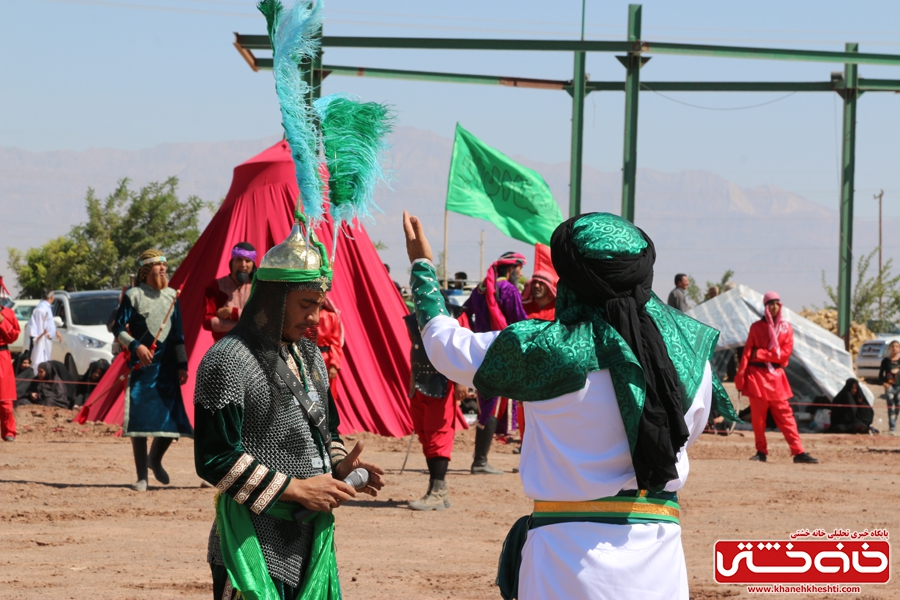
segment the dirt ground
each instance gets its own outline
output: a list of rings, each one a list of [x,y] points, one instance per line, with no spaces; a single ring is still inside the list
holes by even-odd
[[[207,535],[213,518],[213,491],[202,487],[193,469],[192,440],[174,443],[164,462],[173,482],[168,486],[152,485],[146,494],[132,492],[133,469],[129,441],[114,437],[112,426],[71,424],[72,412],[25,406],[18,411],[20,437],[17,443],[0,443],[0,598],[118,599],[210,598],[210,573],[205,561]],[[900,536],[900,439],[888,435],[866,436],[803,434],[807,450],[822,461],[820,465],[794,465],[780,433],[769,433],[770,459],[765,465],[746,460],[754,453],[752,432],[738,432],[728,437],[704,435],[691,450],[691,475],[681,495],[683,535],[692,599],[751,598],[743,586],[719,586],[712,581],[713,542],[718,539],[786,539],[795,529],[885,529]],[[496,447],[490,462],[509,473],[502,476],[473,476],[468,473],[474,434],[460,431],[448,480],[453,506],[443,512],[415,513],[405,503],[422,495],[427,484],[424,458],[416,441],[405,472],[400,474],[408,442],[369,435],[349,437],[366,441],[368,455],[387,469],[389,485],[378,498],[352,502],[336,511],[338,557],[344,594],[348,600],[367,599],[500,598],[493,583],[499,550],[511,523],[531,510],[517,475],[510,473],[519,462],[509,446]],[[900,600],[900,588],[895,581],[883,586],[864,586],[862,596],[790,596],[794,598],[859,598]],[[887,418],[883,399],[876,403],[876,421]]]

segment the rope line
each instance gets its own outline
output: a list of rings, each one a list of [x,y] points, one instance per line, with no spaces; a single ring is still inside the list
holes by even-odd
[[[797,92],[791,92],[775,99],[752,105],[737,107],[713,107],[698,105],[678,100],[651,88],[645,84],[641,83],[642,88],[652,92],[672,102],[694,108],[706,110],[721,111],[731,111],[746,110],[761,107],[781,101],[797,93]]]

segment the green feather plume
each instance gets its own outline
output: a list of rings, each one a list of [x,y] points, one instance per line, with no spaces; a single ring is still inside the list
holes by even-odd
[[[372,102],[364,103],[345,95],[333,95],[317,100],[314,105],[319,117],[329,176],[328,198],[331,204],[331,215],[337,220],[350,222],[356,217],[371,217],[372,208],[376,208],[373,197],[376,182],[388,180],[380,164],[387,147],[386,138],[393,129],[394,115],[386,105]]]
[[[298,0],[285,8],[279,0],[262,0],[257,6],[267,20],[267,27],[273,50],[273,69],[286,138],[290,146],[301,200],[306,216],[313,219],[321,218],[324,213],[321,182],[318,171],[318,133],[315,126],[316,115],[308,101],[312,94],[312,88],[304,79],[301,67],[307,69],[310,62],[320,50],[320,41],[323,1]]]

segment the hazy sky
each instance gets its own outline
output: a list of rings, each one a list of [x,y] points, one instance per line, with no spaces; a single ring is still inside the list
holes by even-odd
[[[0,144],[34,151],[102,147],[137,149],[168,142],[256,139],[282,131],[271,72],[253,73],[232,46],[234,32],[264,34],[265,22],[250,0],[0,0],[3,60],[0,64]],[[835,93],[777,94],[641,93],[638,166],[673,172],[685,169],[706,169],[744,186],[771,183],[831,208],[838,207],[841,101]],[[757,0],[753,2],[682,0],[649,0],[643,4],[644,40],[842,50],[846,41],[860,42],[860,51],[900,54],[900,3],[869,0]],[[501,151],[543,161],[565,161],[569,158],[571,101],[565,92],[333,76],[325,81],[324,93],[346,92],[395,105],[399,123],[451,137],[456,121]],[[331,0],[325,4],[325,35],[354,35],[574,39],[580,35],[581,0],[508,0],[439,2]],[[572,78],[571,53],[325,49],[324,63],[358,67],[382,67],[562,79]],[[857,218],[871,218],[878,212],[871,195],[884,188],[886,216],[900,216],[900,95],[868,92],[859,101],[856,176]],[[840,64],[656,56],[642,69],[642,80],[827,80]],[[586,100],[584,163],[607,172],[622,168],[623,93],[592,93]],[[587,0],[586,38],[620,41],[626,35],[627,0]],[[624,80],[624,69],[611,54],[589,54],[587,70],[593,80]],[[900,67],[863,66],[862,77],[900,79]],[[856,237],[858,248],[874,246],[873,235]],[[886,246],[900,247],[889,231]]]

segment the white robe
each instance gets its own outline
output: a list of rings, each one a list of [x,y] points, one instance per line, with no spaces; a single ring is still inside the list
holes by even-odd
[[[28,324],[29,334],[32,339],[31,361],[35,369],[42,363],[51,360],[52,343],[56,336],[57,332],[50,303],[42,299],[32,313]]]
[[[547,525],[530,531],[523,549],[519,583],[519,600],[578,599],[688,599],[688,585],[679,524],[669,523],[622,525],[582,522]],[[638,489],[628,443],[608,369],[590,373],[582,390],[548,400],[523,403],[527,428],[520,461],[520,475],[527,497],[547,501],[587,501],[616,495],[619,491]],[[424,347],[436,369],[453,381],[470,386],[498,332],[474,333],[462,327],[453,319],[442,315],[429,322],[422,333]],[[712,395],[711,369],[707,363],[701,386],[684,418],[691,434],[685,448],[679,452],[677,465],[678,479],[668,482],[666,491],[676,491],[682,488],[690,469],[686,449],[706,427]]]

